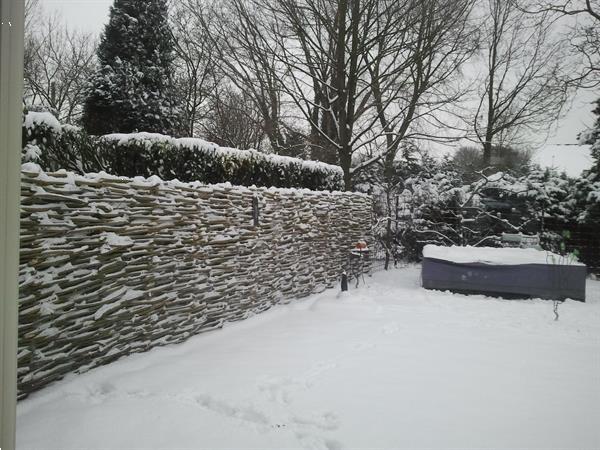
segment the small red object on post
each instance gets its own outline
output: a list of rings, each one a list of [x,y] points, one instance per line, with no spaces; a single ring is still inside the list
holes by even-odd
[[[355,245],[355,250],[362,251],[367,251],[368,249],[367,243],[365,241],[361,240],[362,241],[358,241]]]

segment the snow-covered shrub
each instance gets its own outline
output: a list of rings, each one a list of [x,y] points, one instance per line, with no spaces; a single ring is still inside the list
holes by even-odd
[[[574,253],[593,270],[600,271],[600,177],[594,168],[580,179],[573,179],[558,171],[531,166],[522,174],[500,172],[490,175],[456,166],[456,160],[448,159],[438,161],[421,156],[414,161],[404,155],[394,161],[393,170],[374,165],[357,177],[356,189],[373,195],[376,215],[374,236],[389,255],[415,261],[420,259],[423,245],[430,243],[441,245],[473,245],[502,246],[502,233],[538,234],[543,248],[565,255]],[[597,146],[600,152],[600,139]]]
[[[570,234],[581,235],[580,240],[587,244],[581,247],[581,259],[591,264],[600,272],[600,229],[600,98],[595,103],[596,107],[592,112],[597,116],[593,126],[579,134],[578,139],[580,144],[590,144],[592,156],[594,163],[592,167],[583,173],[582,177],[577,180],[571,195],[573,207],[575,212],[577,227],[576,232]]]
[[[540,235],[542,248],[562,254],[578,252],[581,246],[575,198],[577,190],[577,181],[568,177],[564,174],[551,169],[537,169],[532,170],[528,175],[516,178],[512,177],[506,177],[500,182],[495,185],[510,203],[518,206],[519,214],[512,218],[512,223],[515,231]]]
[[[26,111],[23,117],[22,136],[23,143],[22,150],[22,162],[41,162],[42,158],[60,137],[62,130],[61,124],[51,112],[47,111]]]
[[[104,160],[104,153],[98,145],[97,140],[78,127],[70,125],[61,125],[51,113],[45,112],[29,111],[24,115],[22,137],[22,162],[35,162],[46,170],[53,171],[61,169],[71,170],[80,173],[107,171],[109,167],[108,161]]]
[[[397,238],[399,231],[397,217],[398,202],[399,196],[404,190],[406,180],[423,173],[427,173],[437,166],[434,160],[424,153],[420,153],[416,147],[410,143],[406,143],[401,146],[398,156],[392,161],[384,159],[378,160],[356,172],[353,178],[354,190],[369,194],[373,197],[373,212],[375,217],[373,233],[375,247],[374,254],[377,259],[385,258],[385,268],[389,267],[390,261],[397,262],[406,251],[402,243]],[[357,160],[355,164],[359,165],[370,158],[366,155],[361,159]]]
[[[569,197],[570,203],[569,205],[572,209],[572,218],[568,223],[566,229],[569,233],[567,241],[570,245],[569,248],[577,248],[580,255],[580,259],[591,267],[595,268],[595,272],[600,273],[600,174],[593,168],[585,173],[581,178],[575,180]]]
[[[400,223],[400,229],[398,238],[405,250],[404,256],[414,261],[420,257],[423,246],[427,244],[450,245],[497,245],[497,239],[492,222],[495,216],[487,212],[485,205],[481,202],[476,189],[471,189],[471,185],[464,185],[459,173],[449,168],[445,169],[440,168],[438,172],[421,174],[406,180],[406,188],[400,196],[398,216]]]
[[[528,174],[518,177],[505,173],[499,173],[489,176],[481,175],[475,181],[467,183],[461,174],[442,161],[404,180],[404,191],[398,195],[397,209],[393,214],[397,220],[396,227],[396,241],[402,250],[402,257],[412,260],[419,260],[423,245],[430,243],[444,245],[473,245],[500,246],[502,233],[540,234],[542,247],[564,254],[578,252],[584,261],[593,266],[599,266],[585,249],[591,247],[587,241],[589,233],[578,221],[578,208],[575,199],[579,182],[552,170],[532,169]]]
[[[508,146],[494,145],[491,150],[491,160],[492,172],[509,172],[520,176],[528,173],[532,155],[530,151],[523,149]],[[469,146],[465,146],[458,149],[451,157],[452,163],[455,168],[461,175],[464,181],[471,183],[477,181],[479,178],[478,172],[484,171],[489,172],[488,167],[491,164],[484,161],[483,152],[480,147]]]
[[[507,218],[498,221],[498,215],[483,202],[482,190],[505,175],[482,178],[471,184],[465,181],[462,173],[454,168],[450,160],[439,161],[413,150],[394,161],[393,167],[381,168],[374,166],[360,176],[357,188],[374,196],[375,213],[378,217],[374,231],[375,238],[384,248],[386,255],[416,261],[420,259],[422,249],[425,244],[451,245],[499,245],[499,235],[506,225],[501,222]]]
[[[43,116],[44,120],[30,112],[25,117],[23,131],[23,160],[36,162],[45,170],[67,169],[81,174],[102,171],[119,176],[158,176],[163,179],[177,179],[181,181],[198,181],[211,184],[229,182],[235,185],[299,188],[315,190],[343,190],[343,173],[338,166],[259,152],[254,150],[242,150],[220,147],[213,143],[193,138],[182,138],[178,139],[163,135],[150,133],[114,134],[98,137],[88,135],[84,130],[71,126],[62,126],[51,116]]]
[[[504,189],[519,198],[524,200],[527,204],[528,209],[539,212],[541,221],[550,216],[556,220],[570,220],[573,214],[573,203],[570,197],[574,184],[574,180],[567,177],[565,173],[560,173],[553,169],[534,169],[527,176],[519,177],[513,182],[504,184]]]
[[[110,156],[111,164],[111,173],[127,176],[146,176],[157,175],[164,179],[178,179],[182,181],[200,181],[211,184],[224,182],[248,186],[300,187],[316,190],[343,190],[342,171],[338,166],[259,152],[254,150],[241,150],[223,147],[197,138],[183,138],[177,139],[158,134],[139,133],[135,134],[115,134],[103,136],[100,144]]]

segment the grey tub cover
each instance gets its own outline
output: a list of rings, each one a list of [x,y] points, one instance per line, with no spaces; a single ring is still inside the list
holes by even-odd
[[[563,300],[568,298],[576,300],[585,301],[585,285],[587,273],[586,267],[582,265],[536,264],[498,265],[479,263],[459,263],[433,258],[423,258],[422,267],[422,286],[427,289],[448,290],[463,293],[471,293],[515,297],[531,297],[549,299]]]

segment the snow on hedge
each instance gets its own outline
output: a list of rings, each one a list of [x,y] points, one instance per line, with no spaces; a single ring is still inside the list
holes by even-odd
[[[56,117],[49,112],[40,112],[30,111],[25,115],[23,124],[26,129],[32,129],[36,127],[46,127],[52,131],[57,134],[61,133],[62,127],[60,123]]]
[[[172,146],[177,149],[186,149],[208,153],[211,153],[241,160],[249,159],[264,160],[274,164],[285,166],[300,164],[302,168],[314,171],[320,171],[333,173],[343,176],[343,172],[340,166],[333,165],[320,162],[303,160],[296,158],[260,152],[253,149],[243,150],[227,147],[222,147],[214,143],[198,138],[176,138],[156,133],[139,132],[129,134],[115,133],[102,136],[102,139],[115,142],[120,146],[124,146],[132,144],[139,145],[149,149],[155,144],[167,144]]]
[[[104,172],[127,177],[143,176],[150,177],[155,175],[168,180],[176,179],[187,182],[198,181],[210,184],[229,182],[235,185],[293,188],[305,188],[317,191],[344,189],[343,172],[339,166],[249,150],[242,150],[224,147],[196,138],[177,138],[155,133],[111,134],[103,136],[91,136],[81,129],[68,125],[63,126],[48,112],[31,112],[24,116],[22,162],[34,161],[47,171],[65,169],[80,173]]]

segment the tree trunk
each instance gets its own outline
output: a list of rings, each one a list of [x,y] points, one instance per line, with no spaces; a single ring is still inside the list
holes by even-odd
[[[340,165],[343,171],[344,185],[344,191],[352,191],[352,183],[351,164],[352,160],[351,153],[347,149],[343,148],[344,149],[340,149]]]
[[[491,140],[489,140],[483,143],[483,164],[484,168],[491,166],[492,162],[492,145]]]
[[[392,235],[391,230],[392,226],[391,211],[391,204],[389,188],[386,196],[387,204],[387,210],[388,214],[386,230],[386,250],[385,265],[383,269],[388,270],[389,266],[391,249],[392,247]]]

